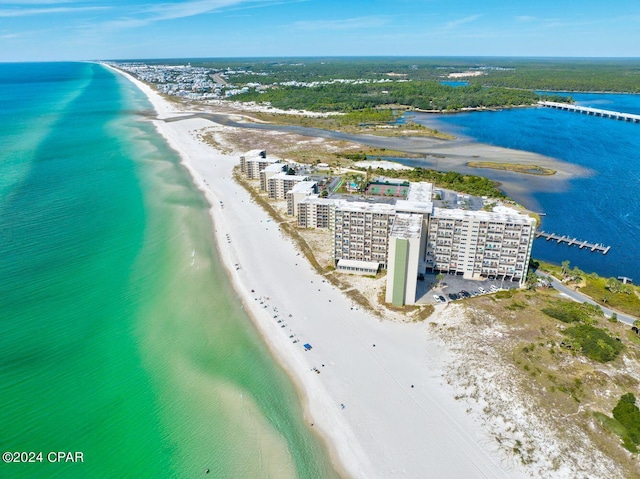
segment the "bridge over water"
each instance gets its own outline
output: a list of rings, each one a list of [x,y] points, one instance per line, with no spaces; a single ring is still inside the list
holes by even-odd
[[[608,118],[636,123],[640,123],[640,115],[606,110],[569,104],[546,101],[537,102],[540,106],[575,112],[583,114]]]

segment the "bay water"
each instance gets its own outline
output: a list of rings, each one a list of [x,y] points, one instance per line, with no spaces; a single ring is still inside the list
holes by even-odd
[[[272,477],[337,478],[324,447],[306,425],[300,401],[288,377],[272,359],[234,293],[217,256],[207,204],[172,151],[146,118],[153,113],[146,97],[129,82],[97,64],[82,63],[0,64],[0,349],[0,451],[43,452],[42,463],[0,463],[0,477],[23,478],[205,477],[226,478]],[[48,452],[82,452],[82,463],[50,462]]]
[[[415,114],[415,119],[461,137],[492,145],[538,153],[581,166],[589,171],[588,175],[570,180],[564,187],[537,188],[527,175],[512,175],[515,181],[523,183],[528,192],[528,198],[518,198],[527,206],[544,213],[541,228],[546,231],[612,247],[607,255],[538,238],[534,243],[533,257],[557,263],[568,259],[573,266],[608,277],[627,276],[640,283],[640,168],[640,124],[621,121],[546,108],[534,108],[438,115]],[[582,94],[566,93],[574,98],[579,105],[636,114],[640,113],[640,95],[586,93]]]

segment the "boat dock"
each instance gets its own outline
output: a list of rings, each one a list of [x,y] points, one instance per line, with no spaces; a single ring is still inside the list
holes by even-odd
[[[537,104],[544,107],[559,109],[567,111],[571,111],[583,114],[608,118],[636,123],[640,123],[640,115],[628,113],[618,112],[574,105],[566,103],[562,103],[545,101],[541,101]]]
[[[611,247],[598,243],[591,243],[587,241],[578,240],[577,238],[572,238],[568,236],[561,236],[554,233],[549,233],[542,231],[535,231],[535,238],[544,238],[548,241],[554,240],[558,243],[566,243],[568,246],[577,245],[580,249],[587,248],[592,252],[601,252],[604,256],[608,253]]]

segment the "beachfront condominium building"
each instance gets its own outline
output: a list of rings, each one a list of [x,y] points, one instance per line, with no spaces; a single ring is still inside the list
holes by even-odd
[[[332,253],[335,265],[342,259],[379,263],[379,267],[386,268],[387,264],[388,241],[391,224],[396,214],[395,206],[390,204],[341,201],[336,203],[335,208],[333,226],[333,244]]]
[[[267,158],[266,152],[262,150],[252,150],[240,157],[240,170],[248,179],[260,179],[260,171],[275,163],[281,163],[280,159],[275,157]]]
[[[532,248],[536,223],[534,218],[507,208],[492,212],[455,209],[434,208],[429,227],[425,261],[428,270],[449,273],[463,274],[464,278],[475,279],[490,277],[516,280],[524,285]]]
[[[317,182],[309,180],[307,181],[302,181],[297,183],[286,193],[287,205],[287,214],[291,216],[298,216],[298,207],[301,200],[312,195],[317,193]]]
[[[267,191],[268,187],[268,180],[277,174],[282,173],[287,171],[288,167],[287,163],[274,163],[267,166],[259,172],[260,182],[260,189],[263,191]]]
[[[336,200],[325,198],[321,198],[315,194],[302,199],[298,204],[297,211],[297,223],[299,228],[315,228],[328,229],[332,227],[334,221]]]
[[[287,192],[293,189],[296,184],[300,182],[309,180],[309,177],[297,175],[289,175],[285,173],[278,173],[269,178],[267,182],[267,190],[269,198],[277,200],[285,200]]]

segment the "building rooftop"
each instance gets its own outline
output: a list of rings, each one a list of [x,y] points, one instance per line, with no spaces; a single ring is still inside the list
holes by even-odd
[[[432,214],[433,207],[433,203],[429,201],[420,202],[418,201],[398,200],[395,202],[396,210],[400,212],[414,213],[425,214]]]
[[[374,270],[378,270],[380,263],[376,262],[371,262],[359,260],[354,260],[342,258],[338,260],[338,267],[349,268],[364,268]]]
[[[337,209],[345,211],[370,213],[393,214],[397,211],[395,205],[380,203],[356,202],[341,200],[337,200],[336,205]]]
[[[283,171],[283,170],[286,166],[286,164],[282,163],[276,163],[268,165],[261,171],[278,173]]]
[[[433,195],[433,184],[426,182],[419,182],[415,183],[411,182],[409,190],[407,196],[407,201],[421,203],[431,203]]]
[[[320,198],[319,195],[311,195],[307,197],[306,197],[299,202],[302,203],[311,203],[325,205],[335,205],[338,200],[326,198]]]
[[[300,182],[293,186],[293,187],[290,191],[294,193],[306,193],[310,190],[314,190],[313,189],[317,184],[317,182],[309,180],[305,180]]]
[[[492,212],[441,208],[435,207],[433,210],[433,218],[462,219],[472,219],[489,222],[494,221],[509,223],[526,224],[531,225],[535,224],[535,219],[525,214],[520,213],[513,209],[507,208]]]
[[[278,179],[296,181],[303,181],[308,180],[308,176],[291,175],[287,175],[287,174],[283,172],[275,175],[270,178],[271,179]]]
[[[416,214],[410,214],[398,213],[391,227],[390,236],[404,239],[415,238],[419,238],[421,234],[423,221],[423,216]]]
[[[251,150],[244,154],[245,161],[255,161],[273,163],[277,163],[283,161],[279,158],[274,156],[267,156],[265,150],[256,149],[255,150]]]

